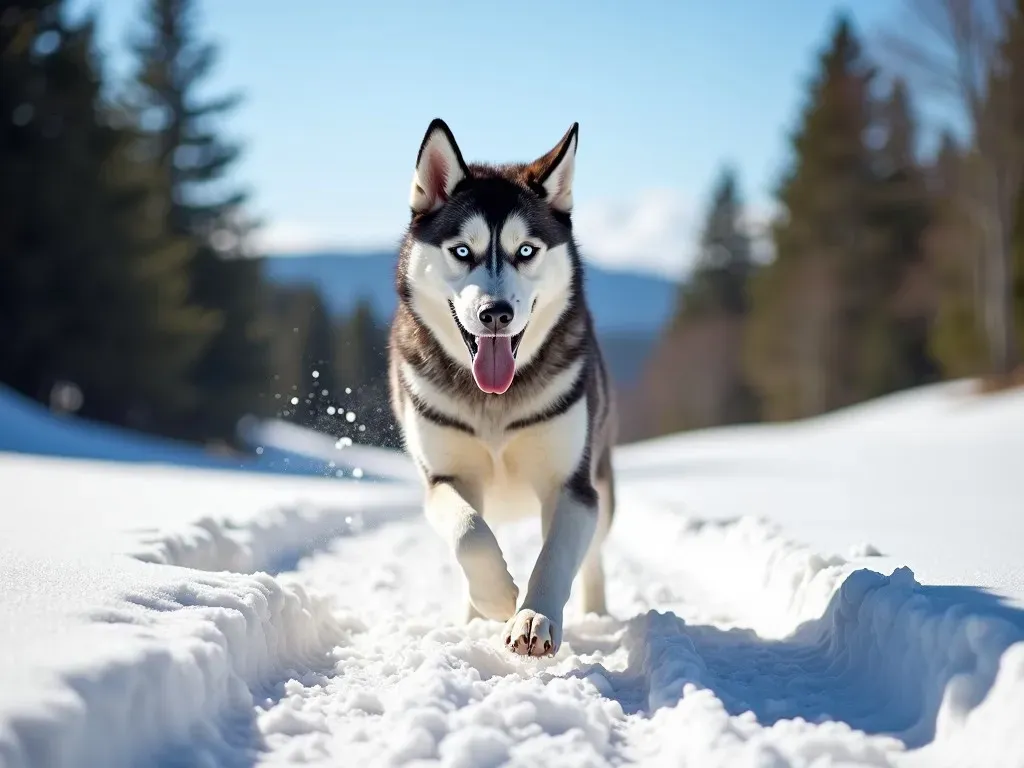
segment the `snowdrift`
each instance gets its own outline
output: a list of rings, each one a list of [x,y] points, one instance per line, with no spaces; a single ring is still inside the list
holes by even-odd
[[[439,758],[447,764],[492,764],[530,759],[548,764],[808,764],[1021,766],[1024,762],[1024,613],[1019,609],[1024,569],[1019,557],[1021,497],[1011,469],[1024,455],[1024,394],[972,399],[963,388],[943,385],[798,425],[722,430],[629,446],[619,453],[620,507],[609,550],[613,619],[569,615],[565,645],[556,659],[533,662],[503,656],[487,621],[460,628],[427,611],[456,600],[419,511],[419,490],[395,455],[362,454],[358,461],[390,482],[303,478],[0,454],[0,766],[254,764],[271,748],[291,761],[321,759],[333,740],[374,763]],[[536,531],[510,542],[518,580],[531,561]]]

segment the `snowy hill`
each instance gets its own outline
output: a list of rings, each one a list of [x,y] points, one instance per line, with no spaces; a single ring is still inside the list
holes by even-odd
[[[798,425],[722,429],[625,447],[616,455],[620,504],[606,556],[612,618],[581,617],[570,603],[565,642],[555,659],[523,659],[503,651],[494,622],[454,625],[458,588],[445,551],[419,514],[419,493],[401,456],[362,454],[366,473],[391,480],[319,479],[0,453],[0,584],[0,766],[368,764],[521,765],[1024,766],[1024,559],[1024,499],[1018,477],[1024,450],[1024,392],[976,398],[964,382],[906,393]],[[536,524],[498,529],[514,578],[523,583],[540,543]],[[318,437],[267,425],[265,437],[314,457],[330,449]]]
[[[254,443],[253,448],[259,447],[260,453],[242,454],[214,453],[192,444],[174,441],[68,415],[57,415],[42,405],[0,384],[0,451],[86,459],[97,459],[122,462],[166,464],[177,466],[225,470],[238,470],[309,476],[334,476],[337,469],[328,461],[311,454],[278,447],[275,442]],[[251,433],[266,431],[266,425],[253,424],[248,426]]]

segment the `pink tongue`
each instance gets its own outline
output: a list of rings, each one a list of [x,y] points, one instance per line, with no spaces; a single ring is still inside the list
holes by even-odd
[[[475,380],[479,388],[486,393],[503,394],[511,385],[515,372],[515,362],[511,346],[511,336],[483,336],[477,338],[478,350],[473,362],[473,371]]]

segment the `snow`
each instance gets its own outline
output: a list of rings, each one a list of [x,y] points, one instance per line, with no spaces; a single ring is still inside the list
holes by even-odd
[[[189,467],[242,470],[280,474],[327,477],[337,474],[334,465],[320,456],[310,456],[308,452],[292,452],[273,443],[252,445],[255,454],[235,454],[207,451],[189,444],[175,442],[67,415],[56,415],[43,406],[0,384],[0,451],[4,451],[73,458],[100,459],[123,462],[155,463]],[[262,423],[243,422],[242,431],[254,435],[262,434]]]
[[[710,430],[700,435],[663,438],[624,451],[618,466],[632,477],[645,477],[641,493],[648,500],[674,500],[683,492],[687,508],[704,519],[730,520],[753,512],[766,515],[822,553],[844,553],[867,542],[885,557],[866,565],[878,571],[912,563],[915,573],[927,583],[977,586],[998,590],[1019,606],[1024,606],[1024,568],[1020,542],[1024,541],[1024,500],[1019,479],[1024,465],[1024,391],[1018,389],[979,398],[972,382],[958,381],[895,395],[800,424]]]
[[[564,643],[553,659],[521,658],[504,651],[497,622],[456,623],[461,591],[450,558],[419,512],[420,492],[403,457],[354,445],[339,451],[330,440],[278,423],[254,425],[250,436],[291,455],[345,467],[345,477],[324,479],[176,466],[34,455],[0,455],[0,766],[441,764],[449,766],[548,765],[853,766],[1024,766],[1024,563],[1019,556],[1024,524],[1017,472],[1024,453],[1024,392],[976,397],[964,381],[903,394],[800,424],[722,429],[626,446],[618,452],[619,510],[607,547],[610,617],[582,616],[570,602]],[[524,584],[540,544],[538,525],[528,521],[497,530],[517,584]]]
[[[156,744],[191,740],[204,723],[251,703],[251,690],[278,680],[291,669],[317,665],[338,635],[332,612],[319,600],[256,571],[299,556],[322,541],[412,509],[409,489],[215,472],[19,456],[7,454],[0,460],[0,479],[3,532],[0,543],[0,765],[116,765],[151,753]],[[171,566],[180,564],[209,571],[237,568],[241,573],[204,573]]]

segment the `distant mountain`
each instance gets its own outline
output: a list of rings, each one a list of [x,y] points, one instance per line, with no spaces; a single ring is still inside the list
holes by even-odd
[[[272,282],[284,285],[313,284],[320,289],[329,308],[339,314],[348,312],[359,297],[368,297],[374,309],[383,318],[390,317],[395,308],[394,273],[396,257],[392,252],[340,252],[291,255],[273,255],[266,258],[266,275]],[[671,315],[677,290],[677,283],[656,276],[626,271],[615,271],[589,264],[585,267],[588,296],[598,329],[603,332],[655,332],[661,329]]]
[[[632,383],[653,346],[657,336],[671,316],[678,288],[678,283],[655,276],[636,272],[611,270],[587,263],[585,274],[588,298],[613,376],[620,385]],[[350,311],[358,299],[366,297],[382,322],[388,322],[395,309],[394,273],[396,256],[394,252],[336,252],[268,256],[265,261],[265,274],[272,283],[289,286],[310,285],[318,287],[330,312],[341,315]]]

